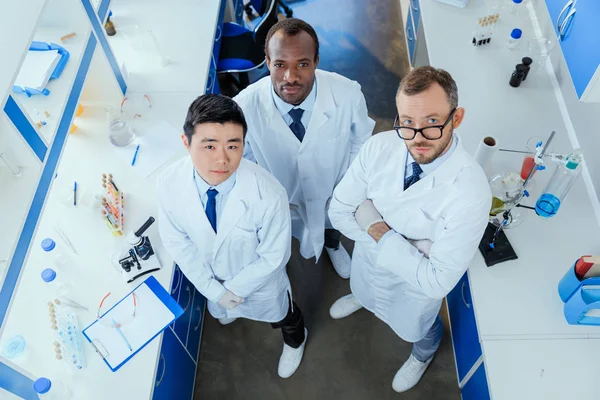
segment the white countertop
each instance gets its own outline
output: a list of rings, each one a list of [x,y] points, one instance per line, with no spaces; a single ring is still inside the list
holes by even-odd
[[[576,393],[587,399],[595,392],[583,389],[571,390],[575,386],[564,382],[597,366],[594,347],[600,343],[587,338],[600,338],[600,327],[568,325],[563,315],[563,305],[557,293],[557,283],[580,255],[600,253],[600,228],[595,217],[588,189],[580,177],[556,217],[544,220],[531,211],[521,226],[505,231],[520,259],[487,267],[478,251],[468,271],[474,307],[492,396],[495,400],[536,399],[576,397]],[[467,8],[461,9],[431,1],[421,0],[422,21],[431,66],[447,69],[456,80],[459,90],[459,104],[467,109],[465,119],[459,130],[465,147],[473,154],[483,136],[494,136],[502,148],[523,150],[528,138],[534,136],[547,137],[553,129],[557,132],[550,150],[567,154],[572,148],[549,74],[545,69],[531,73],[519,88],[512,88],[508,84],[512,71],[521,58],[528,55],[527,40],[532,37],[532,25],[527,12],[520,21],[511,20],[509,13],[494,31],[492,42],[486,46],[474,47],[470,41],[478,18],[490,14],[482,1],[471,1]],[[523,155],[497,152],[488,176],[496,172],[520,171]],[[537,172],[530,191],[533,195],[522,203],[533,206],[555,167],[541,173]],[[517,26],[523,29],[524,37],[518,50],[509,50],[506,45],[509,31]],[[554,382],[547,386],[527,381],[537,366],[549,372],[543,382]],[[565,396],[546,397],[543,393],[564,393]],[[551,377],[552,368],[559,369]],[[517,390],[527,388],[516,396]],[[582,340],[565,340],[576,337]]]

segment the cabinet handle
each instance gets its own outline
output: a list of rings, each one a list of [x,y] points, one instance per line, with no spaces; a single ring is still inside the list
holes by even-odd
[[[166,369],[166,361],[164,355],[165,354],[161,354],[161,359],[160,357],[159,364],[161,360],[162,362],[163,360],[163,369],[159,379],[157,381],[155,387],[158,387],[161,383],[164,377],[164,376]]]
[[[215,36],[215,42],[217,42],[221,39],[222,33],[222,27],[223,26],[219,25],[217,27],[217,32]]]
[[[466,283],[464,280],[461,287],[461,294],[463,302],[467,308],[471,308],[471,304],[470,304],[466,301],[465,292]]]
[[[191,291],[189,286],[190,285],[186,286],[186,291],[187,291],[189,295],[188,297],[188,301],[185,307],[184,308],[184,312],[187,311],[188,308],[191,302],[192,298]]]
[[[563,14],[570,10],[570,9],[574,4],[574,0],[569,0],[565,6],[564,6],[559,15],[556,22],[556,28],[560,36],[561,32],[561,21]]]
[[[174,294],[178,289],[180,285],[182,279],[181,275],[182,273],[178,266],[177,268],[176,266],[174,276],[174,281],[176,275],[178,278],[176,286],[175,286],[171,292],[171,294]]]
[[[211,71],[208,78],[206,89],[207,93],[212,93],[212,89],[213,85],[214,75],[212,71]]]
[[[414,12],[418,12],[419,10],[419,8],[414,5],[415,0],[410,0],[410,4],[412,9],[413,9]]]
[[[407,29],[407,37],[409,41],[413,41],[414,39],[413,35],[412,34],[412,29],[413,28],[409,27]]]
[[[194,327],[194,331],[197,331],[199,328],[202,322],[202,318],[199,318],[199,320],[198,324]],[[199,314],[201,314],[202,310],[200,306],[199,306],[195,309],[197,310]]]
[[[576,12],[576,8],[572,8],[561,25],[559,32],[560,40],[562,41],[565,37],[570,25],[570,23]]]

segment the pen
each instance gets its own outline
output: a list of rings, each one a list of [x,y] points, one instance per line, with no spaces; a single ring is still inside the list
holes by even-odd
[[[138,153],[140,146],[139,144],[138,144],[135,151],[131,164],[131,166],[135,166],[133,165],[135,164]]]
[[[73,205],[76,206],[76,196],[77,186],[77,182],[75,181],[74,180],[73,197]]]
[[[115,328],[122,338],[126,344],[130,351],[132,351],[132,348],[127,339],[120,328],[120,326],[113,318],[112,321],[114,325]]]

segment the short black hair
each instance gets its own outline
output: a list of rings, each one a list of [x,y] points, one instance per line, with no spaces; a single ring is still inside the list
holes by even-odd
[[[317,61],[319,54],[319,42],[317,34],[313,27],[311,25],[300,19],[292,18],[288,18],[280,21],[271,27],[267,35],[265,43],[265,53],[268,57],[268,48],[270,40],[274,34],[281,30],[288,36],[295,36],[303,31],[309,34],[313,39],[315,46],[315,54],[314,61]]]
[[[190,144],[196,126],[205,123],[218,123],[222,124],[229,123],[233,123],[242,126],[243,130],[243,138],[245,139],[248,127],[241,107],[233,100],[229,97],[217,94],[205,94],[196,98],[189,107],[183,127],[184,132]]]

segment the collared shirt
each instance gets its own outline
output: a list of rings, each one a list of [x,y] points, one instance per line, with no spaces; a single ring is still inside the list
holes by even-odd
[[[210,188],[219,191],[215,199],[216,204],[217,226],[218,226],[220,218],[223,208],[224,208],[229,194],[233,188],[236,182],[236,176],[237,172],[234,172],[227,180],[216,186],[210,185],[200,177],[194,167],[194,179],[197,190],[204,209],[206,210],[206,208],[208,197],[207,192]]]
[[[421,179],[428,175],[432,174],[435,170],[447,160],[453,152],[457,146],[459,140],[457,135],[453,134],[452,144],[448,151],[428,164],[419,164],[423,172],[419,175],[420,179]],[[405,178],[407,178],[413,174],[412,168],[411,164],[415,161],[411,154],[407,150],[407,158],[405,168]]]
[[[304,110],[301,121],[306,131],[308,129],[308,125],[311,117],[313,108],[316,100],[317,90],[317,84],[315,79],[311,92],[301,104],[297,106],[287,103],[278,96],[272,85],[272,94],[275,105],[281,115],[288,126],[294,121],[288,112],[294,109],[300,108]]]
[[[428,164],[419,164],[423,172],[419,175],[420,179],[424,178],[426,176],[431,174],[445,162],[451,155],[457,146],[459,138],[456,134],[453,134],[452,144],[448,151]],[[413,174],[411,163],[415,161],[411,154],[407,150],[407,156],[405,170],[405,179]],[[382,247],[384,243],[391,235],[395,233],[393,229],[384,234],[377,244],[377,248],[378,250]]]

